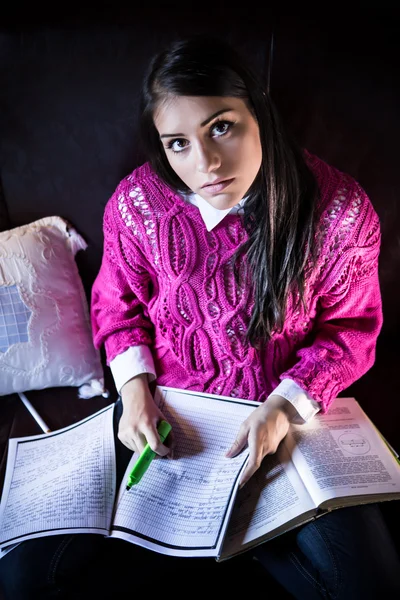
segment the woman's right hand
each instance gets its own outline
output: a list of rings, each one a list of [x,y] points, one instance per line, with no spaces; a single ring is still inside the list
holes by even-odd
[[[171,455],[173,440],[172,431],[168,436],[168,446],[161,443],[157,430],[157,426],[160,420],[166,420],[164,416],[155,403],[151,394],[148,384],[147,374],[142,374],[137,376],[125,383],[121,390],[121,397],[123,406],[123,410],[121,418],[119,422],[118,437],[121,442],[130,449],[136,452],[141,453],[148,442],[151,449],[161,456]]]

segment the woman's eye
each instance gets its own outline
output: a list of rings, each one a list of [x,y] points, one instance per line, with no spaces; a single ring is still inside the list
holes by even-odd
[[[182,152],[187,146],[188,145],[188,141],[184,139],[174,139],[176,140],[171,140],[168,145],[167,148],[172,150],[173,152],[178,153]]]
[[[214,135],[214,137],[219,137],[227,133],[233,124],[232,122],[228,121],[219,121],[213,125],[211,129]]]

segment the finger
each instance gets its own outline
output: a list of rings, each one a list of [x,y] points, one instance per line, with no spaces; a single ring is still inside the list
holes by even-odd
[[[152,450],[160,456],[165,456],[170,453],[170,448],[166,445],[161,442],[159,434],[156,428],[154,429],[148,429],[146,436],[147,442]]]
[[[133,435],[129,438],[131,443],[132,447],[136,447],[136,452],[140,455],[143,451],[147,443],[144,435],[136,436],[135,438]]]
[[[124,446],[130,450],[135,453],[138,453],[138,450],[136,446],[129,440],[127,440],[122,437],[118,436],[119,438],[119,439]]]
[[[226,457],[230,458],[235,456],[240,453],[247,444],[247,430],[242,431],[244,432],[240,432],[230,448],[229,449],[225,454]]]
[[[248,438],[249,450],[249,456],[247,464],[241,478],[239,486],[240,490],[243,487],[258,469],[261,463],[262,459],[262,454],[260,454],[260,450],[257,445],[255,437],[251,435],[251,431]]]
[[[133,451],[134,452],[138,452],[137,447],[132,438],[128,435],[126,431],[118,431],[118,432],[117,436],[121,443],[128,448],[128,449]]]
[[[118,436],[120,440],[124,445],[137,454],[141,454],[146,444],[146,439],[143,434],[139,434],[135,435],[132,430],[126,429],[118,433]]]
[[[127,447],[130,450],[135,453],[140,453],[137,447],[129,438],[124,438],[123,436],[119,437],[119,438],[123,445]]]

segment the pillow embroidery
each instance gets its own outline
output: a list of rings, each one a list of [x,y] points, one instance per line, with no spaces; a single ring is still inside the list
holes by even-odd
[[[23,302],[16,285],[6,287],[0,287],[0,352],[6,352],[11,345],[18,343],[28,342],[28,330],[27,326],[32,313]]]

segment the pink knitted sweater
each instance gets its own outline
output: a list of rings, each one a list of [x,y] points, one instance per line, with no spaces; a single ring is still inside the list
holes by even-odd
[[[108,362],[131,346],[142,344],[150,346],[154,358],[158,384],[167,386],[264,401],[283,378],[292,379],[321,404],[324,412],[338,394],[365,373],[374,363],[376,342],[382,323],[381,297],[378,276],[378,260],[380,245],[380,229],[378,217],[365,193],[353,179],[307,152],[305,156],[319,183],[323,211],[318,233],[322,238],[322,251],[306,285],[307,311],[293,308],[293,302],[289,302],[284,329],[275,335],[262,352],[248,346],[244,336],[254,299],[243,260],[239,270],[239,284],[235,282],[231,257],[246,235],[239,214],[229,214],[209,233],[197,207],[187,202],[163,183],[146,163],[121,181],[106,207],[104,217],[104,253],[101,267],[92,290],[91,314],[95,345],[99,349],[104,343]]]

